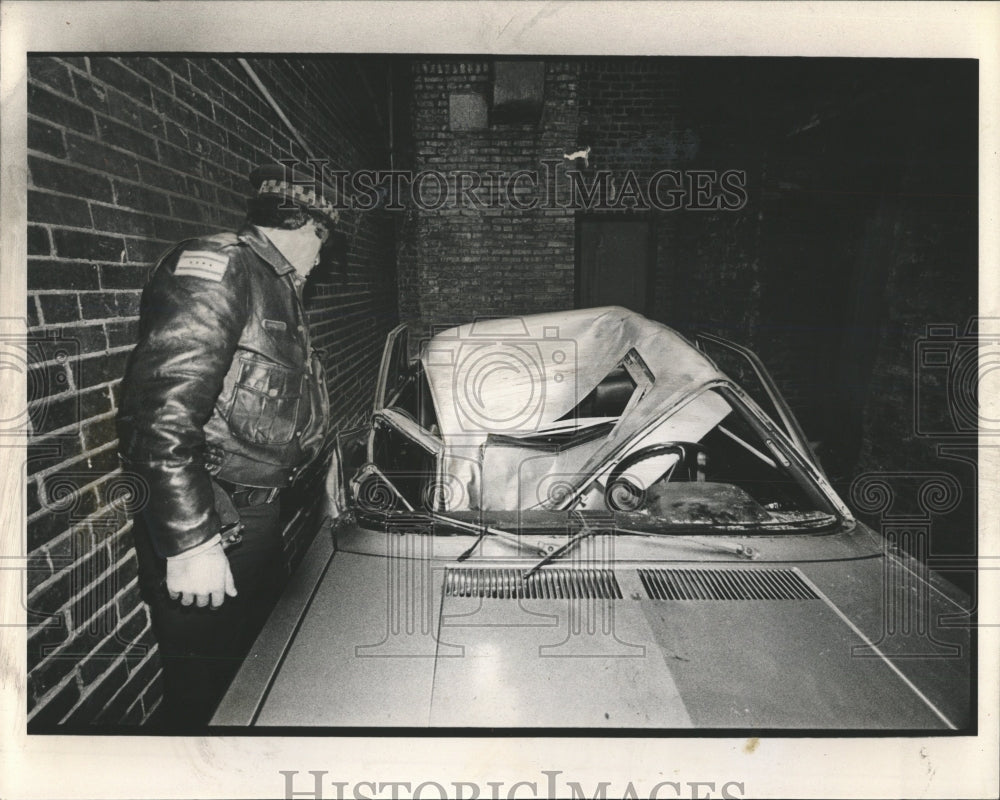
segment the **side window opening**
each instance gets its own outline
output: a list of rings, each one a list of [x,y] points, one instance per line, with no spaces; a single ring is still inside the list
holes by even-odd
[[[406,401],[404,398],[409,390],[412,395],[413,377],[406,364],[399,365],[394,358],[390,368],[393,382],[387,386],[385,406],[393,406],[402,407]]]
[[[420,427],[436,435],[438,434],[437,418],[427,379],[422,365],[418,362],[405,382],[402,383],[397,394],[392,398],[391,407],[402,411],[412,418]]]
[[[807,438],[791,410],[780,394],[775,383],[756,354],[746,348],[718,337],[703,333],[696,337],[696,346],[712,359],[721,370],[747,393],[773,421],[780,426],[802,453],[816,461]]]
[[[438,454],[429,451],[415,440],[398,429],[388,421],[380,419],[376,421],[372,440],[373,462],[398,493],[406,500],[411,509],[432,511],[433,499],[429,492],[429,487],[433,487]],[[402,510],[392,498],[392,494],[386,494],[383,498],[387,504],[386,510]],[[369,494],[373,491],[370,487]]]
[[[438,458],[442,448],[435,412],[427,379],[420,361],[409,359],[406,326],[400,325],[390,333],[380,368],[374,411],[374,423],[369,434],[367,446],[368,463],[356,473],[358,506],[369,511],[414,510],[432,510],[437,501],[433,498]]]
[[[637,351],[633,347],[614,368],[572,409],[559,419],[563,421],[607,417],[617,418],[624,415],[640,401],[654,381],[653,375]]]

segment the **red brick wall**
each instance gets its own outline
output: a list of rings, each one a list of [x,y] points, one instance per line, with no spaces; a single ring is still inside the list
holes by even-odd
[[[27,464],[29,579],[28,724],[38,730],[60,723],[138,723],[148,718],[161,698],[158,659],[146,611],[138,595],[127,495],[117,458],[114,425],[120,376],[136,334],[138,299],[152,262],[173,241],[241,224],[247,188],[246,178],[252,163],[305,155],[234,58],[29,57],[28,112],[28,245],[29,405],[33,427]],[[366,414],[384,335],[397,318],[392,223],[382,213],[344,213],[341,226],[348,238],[346,266],[331,284],[319,286],[309,311],[315,345],[326,348],[332,404],[340,426],[356,422]],[[387,66],[362,58],[318,59],[250,59],[261,79],[319,158],[329,158],[332,170],[388,167]],[[290,514],[286,534],[288,559],[293,563],[314,530],[307,513]]]

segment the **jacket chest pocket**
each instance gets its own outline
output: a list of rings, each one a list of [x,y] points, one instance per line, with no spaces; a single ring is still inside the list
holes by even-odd
[[[263,318],[260,323],[260,327],[253,337],[253,349],[263,353],[279,362],[292,363],[300,363],[304,365],[309,361],[305,357],[306,352],[301,330],[291,321],[276,319]]]
[[[302,395],[304,376],[301,372],[272,363],[242,356],[236,379],[228,422],[233,434],[245,441],[257,444],[288,444],[295,435]]]

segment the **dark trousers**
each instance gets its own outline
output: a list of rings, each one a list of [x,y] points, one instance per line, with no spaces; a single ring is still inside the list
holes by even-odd
[[[274,605],[285,577],[277,501],[239,510],[244,527],[242,541],[226,550],[238,594],[227,598],[218,610],[181,605],[179,600],[171,600],[165,588],[165,561],[157,555],[142,520],[137,516],[134,536],[142,595],[151,610],[153,632],[158,642],[163,667],[164,701],[155,724],[169,730],[186,731],[206,726]]]

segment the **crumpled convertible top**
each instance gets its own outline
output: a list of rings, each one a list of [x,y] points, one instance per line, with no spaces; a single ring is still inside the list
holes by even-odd
[[[445,474],[457,477],[465,486],[464,496],[453,507],[477,508],[483,445],[491,434],[529,437],[552,427],[596,387],[634,347],[654,377],[653,384],[640,402],[618,422],[605,442],[586,462],[593,463],[648,425],[679,398],[707,382],[724,377],[710,361],[674,330],[629,310],[614,306],[474,322],[444,331],[425,343],[421,357],[435,407],[444,449],[442,463]]]

